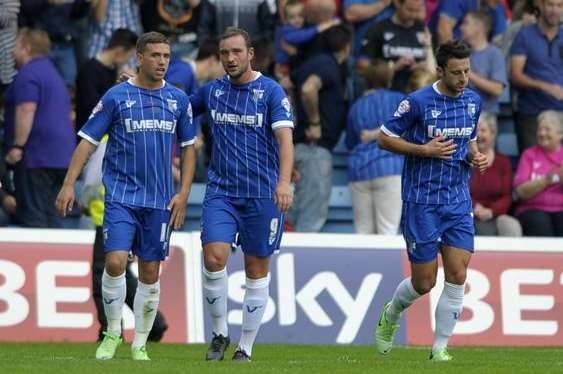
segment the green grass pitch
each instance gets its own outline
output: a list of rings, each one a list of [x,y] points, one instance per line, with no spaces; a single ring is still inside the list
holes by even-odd
[[[454,361],[446,363],[432,363],[428,361],[429,347],[396,348],[387,356],[381,356],[371,346],[311,346],[289,345],[256,345],[253,354],[254,358],[251,364],[234,363],[230,361],[234,347],[230,347],[225,361],[210,363],[204,361],[206,346],[200,345],[154,344],[148,347],[152,362],[133,362],[129,357],[129,345],[125,344],[121,346],[113,360],[100,362],[94,359],[95,344],[63,343],[0,343],[0,373],[74,373],[81,374],[94,373],[98,374],[115,373],[306,373],[407,373],[411,374],[432,373],[563,373],[563,349],[551,348],[453,348],[449,351],[454,357]]]

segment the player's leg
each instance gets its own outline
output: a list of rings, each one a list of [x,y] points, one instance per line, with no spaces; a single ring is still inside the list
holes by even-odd
[[[160,261],[156,260],[152,261],[139,260],[138,266],[139,276],[133,307],[135,318],[135,331],[134,338],[131,349],[133,359],[138,360],[149,360],[146,350],[146,344],[149,334],[152,329],[159,305],[160,295],[160,286],[159,277]]]
[[[137,228],[135,240],[131,250],[138,258],[139,279],[133,305],[133,310],[135,317],[135,334],[131,349],[132,359],[137,360],[150,360],[145,347],[157,313],[160,297],[160,285],[159,278],[160,262],[165,260],[168,255],[169,241],[171,230],[169,226],[170,211],[157,209],[134,208]]]
[[[280,246],[284,223],[284,216],[279,210],[273,201],[269,199],[247,199],[246,207],[242,215],[243,223],[240,233],[241,246],[245,254],[246,287],[243,305],[243,317],[241,337],[232,360],[243,362],[250,361],[253,346],[260,327],[269,297],[269,284],[270,280],[269,273],[270,257]]]
[[[391,301],[385,304],[380,314],[375,333],[375,341],[378,351],[383,354],[389,353],[392,347],[395,334],[399,327],[398,323],[403,311],[421,296],[429,292],[435,285],[437,273],[437,257],[439,245],[438,240],[440,235],[437,229],[438,218],[435,211],[435,207],[431,206],[404,202],[402,216],[402,225],[403,233],[407,246],[409,260],[411,264],[411,276],[403,280],[396,289]]]
[[[112,359],[117,348],[121,342],[121,327],[122,311],[126,294],[126,287],[125,272],[129,250],[132,246],[135,230],[131,213],[128,208],[118,204],[106,203],[105,210],[103,228],[105,259],[105,267],[102,276],[102,296],[107,323],[107,329],[104,333],[104,338],[96,352],[96,359]]]
[[[444,228],[442,236],[442,244],[441,252],[443,261],[445,277],[444,287],[435,310],[436,329],[434,341],[430,358],[435,361],[448,361],[452,358],[447,352],[447,345],[462,311],[466,276],[467,270],[474,247],[474,229],[471,200],[460,203],[441,207],[441,215]]]
[[[441,250],[444,268],[445,278],[444,287],[435,310],[436,330],[432,350],[431,359],[438,361],[449,361],[451,358],[447,352],[448,341],[462,312],[466,275],[471,256],[471,252],[466,250],[445,245]]]
[[[202,277],[203,294],[212,323],[212,340],[206,354],[206,360],[216,361],[224,359],[224,353],[230,343],[227,321],[228,277],[226,266],[231,249],[231,245],[234,241],[237,230],[237,214],[228,200],[223,197],[206,198],[203,205],[201,240],[202,238],[204,265]]]

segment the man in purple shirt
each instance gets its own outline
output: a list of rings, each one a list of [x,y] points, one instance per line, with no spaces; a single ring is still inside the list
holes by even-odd
[[[5,100],[5,139],[6,163],[14,169],[14,178],[17,206],[17,216],[23,225],[29,227],[62,227],[62,222],[56,212],[54,204],[57,193],[61,186],[75,146],[75,136],[70,117],[70,99],[65,83],[48,57],[50,42],[47,34],[43,31],[24,28],[19,31],[14,52],[18,73],[7,90]]]

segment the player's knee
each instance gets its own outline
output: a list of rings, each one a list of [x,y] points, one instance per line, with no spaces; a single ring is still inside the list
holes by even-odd
[[[434,277],[435,278],[431,278],[417,279],[418,280],[412,282],[413,286],[413,287],[418,294],[423,295],[429,293],[434,287],[436,283],[436,278]]]
[[[106,271],[110,276],[115,277],[119,276],[125,272],[126,265],[126,261],[125,263],[118,258],[114,257],[110,257],[106,259],[105,267]]]
[[[460,285],[465,283],[466,279],[467,273],[465,268],[461,268],[459,269],[449,269],[449,270],[445,272],[445,278],[446,282],[454,284],[458,284]]]
[[[206,253],[205,256],[204,261],[206,270],[210,272],[215,272],[223,270],[226,266],[226,259],[221,256],[217,254],[210,253]]]
[[[154,271],[150,270],[152,271],[144,271],[139,273],[139,279],[142,283],[147,284],[152,284],[156,283],[159,279],[159,271]]]

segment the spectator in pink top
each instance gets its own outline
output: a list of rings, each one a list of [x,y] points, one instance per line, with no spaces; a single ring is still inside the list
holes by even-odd
[[[563,113],[551,110],[541,112],[538,118],[537,145],[525,150],[522,155],[519,163],[514,182],[515,189],[520,201],[515,213],[522,225],[524,236],[563,236],[563,150],[561,143],[563,136]]]

